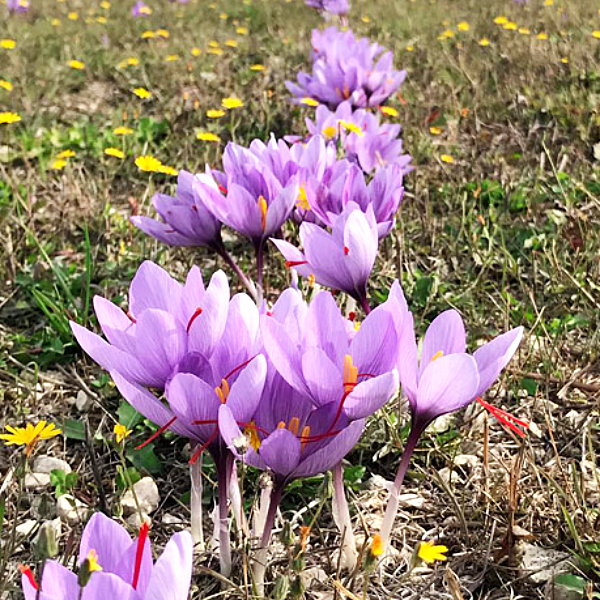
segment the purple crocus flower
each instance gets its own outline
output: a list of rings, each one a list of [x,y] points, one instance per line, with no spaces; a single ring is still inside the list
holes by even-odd
[[[261,328],[266,354],[282,377],[299,393],[309,398],[316,408],[334,407],[338,417],[353,420],[365,418],[383,406],[397,391],[398,381],[395,365],[399,335],[396,319],[401,319],[401,315],[393,315],[387,302],[379,306],[364,319],[357,331],[342,314],[330,293],[321,291],[313,300],[308,308],[298,298],[300,292],[289,290],[282,295],[270,313],[261,317]],[[335,419],[330,428],[335,428]]]
[[[94,306],[100,326],[107,340],[71,321],[71,328],[75,337],[86,353],[106,370],[115,371],[133,383],[162,389],[173,374],[177,366],[188,352],[198,352],[209,358],[225,328],[229,301],[229,286],[225,274],[221,271],[216,272],[211,279],[209,286],[205,288],[200,270],[196,267],[192,268],[184,285],[176,281],[160,267],[150,261],[145,261],[138,270],[130,286],[129,295],[129,312],[124,312],[108,300],[98,296],[94,297]]]
[[[142,0],[140,0],[132,6],[131,13],[134,17],[146,17],[152,14],[152,9]]]
[[[127,600],[187,600],[191,581],[193,557],[193,544],[188,532],[177,532],[167,544],[164,551],[154,564],[150,542],[147,537],[148,525],[144,524],[136,541],[131,539],[126,529],[101,513],[96,513],[90,519],[83,532],[80,545],[78,562],[82,567],[78,575],[69,570],[57,561],[47,561],[39,585],[28,567],[23,569],[22,588],[26,600],[105,600],[111,598]]]
[[[193,188],[194,174],[181,170],[179,174],[175,197],[162,194],[155,194],[152,201],[157,212],[165,223],[143,216],[134,216],[130,217],[131,222],[145,233],[164,243],[175,246],[206,246],[220,252],[223,246],[220,233],[221,225],[202,203]]]
[[[204,204],[216,218],[233,229],[249,237],[257,248],[262,246],[265,240],[279,230],[291,212],[298,195],[298,184],[292,179],[285,187],[270,169],[249,149],[230,143],[226,147],[223,157],[223,174],[208,169],[205,174],[198,175],[194,182],[194,190]]]
[[[30,7],[30,3],[29,0],[6,0],[6,6],[9,13],[24,13],[28,11]]]
[[[350,11],[349,0],[305,0],[305,4],[310,7],[333,14],[341,15],[345,15]]]
[[[379,115],[373,114],[363,109],[353,110],[351,102],[343,101],[333,112],[323,105],[318,106],[315,113],[315,120],[306,119],[307,128],[311,136],[318,135],[322,136],[327,140],[340,144],[344,151],[347,159],[358,164],[362,170],[368,173],[391,164],[398,165],[404,174],[408,173],[412,169],[409,165],[412,156],[403,153],[403,144],[400,137],[401,128],[400,124],[381,123]]]
[[[377,43],[372,43],[366,38],[357,39],[351,30],[341,31],[334,27],[329,27],[322,32],[315,29],[312,34],[313,60],[314,59],[312,74],[301,72],[298,76],[297,83],[286,81],[287,88],[298,101],[307,97],[317,100],[333,109],[343,101],[349,100],[354,107],[378,106],[398,90],[405,78],[406,72],[393,70],[393,54]]]
[[[367,298],[367,282],[374,264],[378,248],[378,226],[371,204],[364,213],[356,203],[348,202],[339,215],[332,219],[332,232],[328,232],[316,224],[304,222],[300,227],[299,238],[304,249],[304,253],[285,240],[271,239],[285,257],[287,266],[296,269],[299,274],[305,277],[313,276],[316,282],[348,293],[364,306]]]

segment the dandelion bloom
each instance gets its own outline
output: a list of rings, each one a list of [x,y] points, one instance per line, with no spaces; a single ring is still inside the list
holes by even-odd
[[[132,93],[141,99],[147,99],[151,97],[153,93],[143,87],[133,88]]]
[[[241,107],[245,104],[243,102],[241,99],[234,97],[228,97],[222,99],[222,106],[227,109],[233,109]]]
[[[12,39],[0,39],[0,48],[12,50],[16,47],[16,41]]]
[[[218,109],[210,109],[206,111],[206,115],[208,118],[217,119],[222,117],[226,114],[224,110]]]
[[[600,30],[595,30],[590,34],[596,39],[600,39]]]
[[[253,71],[258,72],[263,71],[265,70],[265,66],[257,63],[250,66],[250,70]]]
[[[74,21],[78,20],[79,17],[77,12],[76,12],[73,11],[68,13],[68,19]]]
[[[122,159],[125,157],[125,153],[121,150],[117,148],[112,147],[108,147],[104,149],[104,154],[108,155],[109,156],[117,158]]]
[[[438,561],[446,561],[447,557],[444,555],[448,552],[448,548],[444,545],[435,545],[433,541],[419,542],[418,555],[419,558],[428,564],[432,564]]]
[[[130,128],[123,126],[119,126],[114,129],[113,130],[113,134],[120,136],[129,135],[135,132],[134,131],[134,130]]]
[[[11,91],[13,90],[13,84],[9,81],[0,79],[0,88],[10,92]]]
[[[120,423],[116,423],[113,429],[117,443],[119,444],[131,434],[132,430],[129,429],[124,425]]]
[[[67,149],[62,151],[58,154],[56,158],[61,159],[66,159],[75,157],[76,155],[75,151],[71,149]]]
[[[4,428],[10,433],[0,434],[0,439],[4,440],[6,445],[25,445],[25,453],[28,457],[32,452],[38,442],[43,440],[50,439],[62,433],[53,423],[47,423],[43,420],[34,425],[29,423],[24,427],[13,427],[8,425]]]
[[[0,124],[11,124],[22,120],[21,116],[17,113],[13,112],[0,112]]]
[[[490,41],[489,39],[484,37],[479,40],[479,45],[483,47],[488,46],[489,46],[491,42]]]
[[[95,513],[86,525],[81,538],[78,561],[79,573],[75,574],[56,560],[46,562],[40,582],[36,582],[34,575],[28,567],[22,567],[22,587],[26,600],[34,600],[38,597],[48,600],[77,600],[84,598],[96,600],[109,597],[122,599],[151,600],[165,597],[165,590],[168,590],[168,597],[173,600],[187,600],[191,581],[193,554],[193,544],[190,534],[185,531],[176,533],[167,544],[161,556],[153,562],[151,544],[148,538],[148,524],[142,525],[137,540],[132,540],[126,529],[101,513]]]
[[[158,159],[152,156],[148,155],[141,155],[134,160],[135,164],[140,170],[150,172],[159,172],[162,167],[162,162]]]
[[[64,159],[57,159],[52,162],[49,169],[56,170],[62,170],[68,163],[68,161]]]
[[[82,61],[74,59],[68,61],[67,65],[71,68],[77,70],[81,70],[85,69],[85,65]]]
[[[212,142],[217,142],[217,143],[221,141],[221,138],[217,135],[213,133],[204,131],[201,131],[197,132],[196,137],[198,140]]]

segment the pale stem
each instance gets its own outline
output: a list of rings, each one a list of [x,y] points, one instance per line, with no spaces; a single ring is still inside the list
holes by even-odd
[[[203,494],[202,471],[202,454],[197,461],[190,465],[191,491],[191,532],[195,548],[200,552],[203,552],[205,548],[203,526],[203,515],[202,498]]]
[[[246,288],[254,300],[257,301],[257,292],[254,284],[244,273],[224,246],[217,248],[217,252],[236,274],[240,281]]]
[[[384,547],[387,548],[399,505],[399,498],[404,478],[409,466],[411,457],[420,436],[421,431],[417,430],[413,427],[410,432],[405,448],[400,461],[396,477],[393,483],[384,516],[380,533]]]
[[[342,536],[342,544],[340,549],[341,555],[341,566],[351,571],[355,568],[357,559],[356,541],[354,534],[347,500],[344,487],[342,462],[340,461],[335,466],[332,471],[333,477],[333,487],[332,510],[334,520]]]
[[[256,255],[257,277],[257,305],[261,305],[264,295],[263,283],[264,261],[264,250],[265,244],[264,240],[261,240],[256,247]]]
[[[218,500],[218,516],[220,571],[223,576],[229,577],[231,570],[231,546],[229,533],[228,514],[228,495],[233,463],[233,456],[228,451],[225,456],[215,461],[217,472]]]
[[[246,519],[243,511],[240,487],[237,470],[234,464],[231,474],[229,491],[232,510],[235,522],[237,532],[241,535],[243,534],[248,535],[248,528]]]

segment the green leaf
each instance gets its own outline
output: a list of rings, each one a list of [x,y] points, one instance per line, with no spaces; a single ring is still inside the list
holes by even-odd
[[[135,467],[130,467],[125,470],[120,464],[117,468],[116,479],[116,484],[119,490],[124,490],[129,487],[128,478],[132,485],[133,485],[142,478],[140,474]]]
[[[554,583],[557,585],[561,585],[573,590],[579,591],[583,595],[587,584],[586,580],[581,577],[580,576],[568,573],[558,574],[554,579]]]
[[[141,422],[144,417],[134,409],[130,404],[125,401],[122,401],[118,409],[118,415],[119,421],[122,425],[126,426],[127,429],[131,429]]]
[[[344,468],[344,481],[349,484],[355,484],[359,482],[362,478],[366,470],[366,467],[358,465],[352,466]]]
[[[64,436],[68,439],[72,439],[82,441],[86,441],[86,436],[85,427],[83,422],[69,419],[64,422],[63,426],[63,430]]]
[[[537,389],[538,385],[536,381],[530,378],[523,378],[521,382],[521,386],[527,391],[528,395],[533,396],[535,393]]]
[[[159,473],[162,469],[162,463],[156,455],[154,451],[154,444],[150,444],[139,450],[130,450],[126,455],[136,468],[144,470],[152,474]]]

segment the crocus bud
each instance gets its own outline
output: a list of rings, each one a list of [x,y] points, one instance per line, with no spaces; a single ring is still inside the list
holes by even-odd
[[[34,544],[35,552],[41,561],[54,557],[58,554],[57,531],[52,521],[45,521],[41,526],[36,540]]]
[[[280,575],[275,582],[275,586],[273,596],[275,600],[285,600],[288,596],[290,587],[290,583],[288,575]]]

